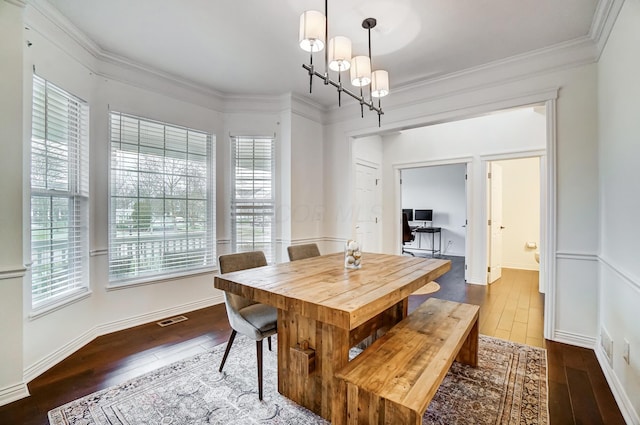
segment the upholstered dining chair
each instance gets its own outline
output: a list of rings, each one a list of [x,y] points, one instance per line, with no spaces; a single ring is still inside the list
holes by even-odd
[[[269,349],[271,351],[271,336],[277,332],[277,309],[225,291],[224,298],[229,321],[232,329],[219,369],[221,373],[237,333],[244,335],[256,341],[258,380],[258,390],[259,400],[263,399],[263,339],[267,337]],[[264,253],[259,251],[222,255],[218,259],[220,273],[226,273],[259,267],[268,265]]]
[[[287,249],[288,254],[290,261],[300,260],[303,259],[320,256],[321,255],[318,248],[317,244],[313,243],[308,244],[291,246],[290,245]]]

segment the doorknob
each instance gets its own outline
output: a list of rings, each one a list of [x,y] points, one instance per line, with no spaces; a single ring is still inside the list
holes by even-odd
[[[505,229],[505,226],[500,226],[501,231],[503,229]]]

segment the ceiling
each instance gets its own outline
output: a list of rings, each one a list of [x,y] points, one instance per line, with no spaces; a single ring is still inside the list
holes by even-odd
[[[224,94],[279,95],[290,92],[308,96],[308,76],[301,66],[309,60],[309,55],[298,47],[298,26],[300,13],[308,9],[324,10],[324,2],[317,0],[108,0],[48,0],[54,7],[97,46],[102,53],[144,66]],[[329,35],[345,35],[352,38],[354,54],[367,54],[367,32],[360,26],[363,18],[374,17],[379,23],[372,31],[372,47],[374,68],[388,69],[392,88],[434,78],[562,43],[586,38],[590,33],[599,0],[343,0],[329,2]],[[321,104],[335,103],[333,91],[320,86],[318,79],[311,99]],[[315,54],[314,61],[323,70],[324,53]]]

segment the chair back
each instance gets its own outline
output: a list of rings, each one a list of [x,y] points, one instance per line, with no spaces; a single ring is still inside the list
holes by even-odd
[[[404,212],[402,215],[403,237],[403,243],[409,242],[413,241],[415,237],[410,228],[407,215]]]
[[[321,255],[318,248],[317,244],[312,243],[303,245],[289,246],[287,249],[289,260],[292,261],[299,260],[308,258],[320,256]]]
[[[266,257],[262,251],[254,251],[248,252],[222,255],[218,257],[219,270],[222,274],[259,267],[267,265]],[[257,302],[225,291],[224,293],[227,309],[232,308],[236,312],[247,306],[254,304],[257,304]]]

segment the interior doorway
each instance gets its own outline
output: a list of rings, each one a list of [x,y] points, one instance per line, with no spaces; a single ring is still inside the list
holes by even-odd
[[[418,256],[434,257],[461,257],[463,262],[467,255],[467,163],[458,163],[431,165],[401,169],[401,189],[400,193],[402,212],[407,213],[414,240],[403,245],[403,250]]]
[[[540,156],[493,161],[487,161],[487,244],[488,284],[493,283],[502,276],[502,268],[536,271],[540,271],[539,262],[541,257],[540,250],[542,236],[540,223],[541,211],[541,185]]]

